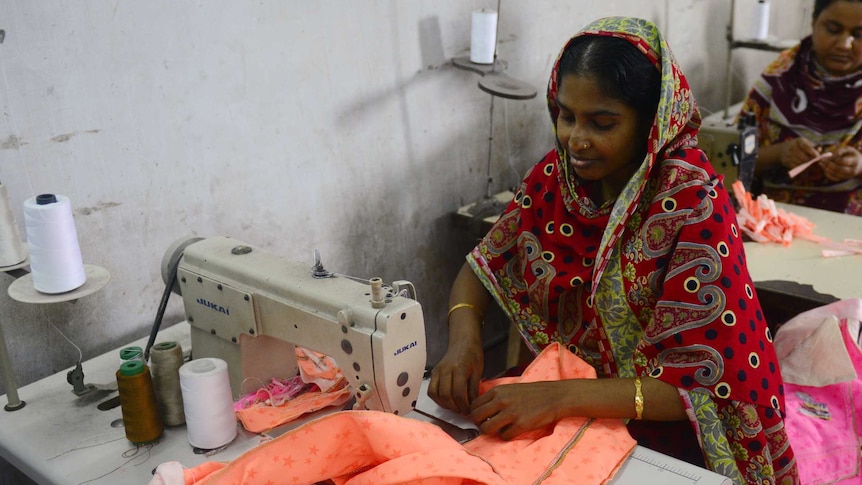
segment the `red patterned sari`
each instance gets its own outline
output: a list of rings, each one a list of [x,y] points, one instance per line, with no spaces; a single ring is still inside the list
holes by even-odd
[[[691,424],[632,421],[630,431],[642,444],[701,463],[739,483],[797,483],[797,470],[782,420],[783,386],[773,346],[748,270],[732,203],[721,181],[695,143],[700,116],[686,80],[656,26],[646,20],[609,17],[592,23],[577,35],[612,35],[628,40],[655,64],[662,74],[661,100],[649,137],[647,155],[618,198],[598,207],[589,197],[589,187],[568,170],[565,151],[559,144],[530,170],[505,213],[467,258],[479,278],[518,328],[525,343],[536,354],[552,342],[560,342],[595,367],[600,377],[650,376],[678,387]],[[559,57],[548,84],[548,106],[555,127]],[[672,445],[687,442],[674,435],[676,429],[684,429],[699,456],[692,458]]]

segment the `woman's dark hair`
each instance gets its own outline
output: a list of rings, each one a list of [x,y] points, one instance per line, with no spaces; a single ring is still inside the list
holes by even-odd
[[[824,9],[825,9],[834,3],[838,1],[844,1],[842,0],[815,0],[813,13],[812,15],[813,19],[817,19]],[[858,2],[862,0],[846,0],[851,2],[856,1]]]
[[[624,39],[606,36],[582,36],[572,41],[561,56],[557,82],[561,82],[564,75],[574,75],[592,78],[598,83],[606,96],[619,100],[635,109],[642,121],[649,123],[655,116],[660,96],[661,74],[655,65],[632,44]]]

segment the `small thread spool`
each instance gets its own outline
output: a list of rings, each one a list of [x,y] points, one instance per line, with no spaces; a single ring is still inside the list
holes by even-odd
[[[143,349],[138,346],[129,346],[121,349],[119,353],[120,353],[121,364],[126,361],[137,360],[143,362]]]
[[[756,40],[763,41],[767,41],[769,34],[770,6],[768,0],[759,0],[755,5],[754,13],[751,20],[751,37]]]
[[[177,426],[185,423],[185,418],[179,372],[180,368],[183,364],[183,354],[181,345],[176,342],[161,342],[152,347],[150,355],[151,370],[156,397],[165,425],[170,426]]]
[[[471,34],[470,61],[479,64],[493,64],[495,60],[497,27],[498,15],[496,11],[488,11],[484,10],[472,12],[471,23]]]
[[[155,441],[161,436],[164,426],[158,409],[149,369],[142,361],[130,360],[122,363],[116,373],[122,414],[125,428],[125,433],[128,440],[137,445],[146,444]]]

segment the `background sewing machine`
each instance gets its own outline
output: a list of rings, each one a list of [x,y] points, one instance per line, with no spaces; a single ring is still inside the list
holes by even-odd
[[[327,272],[320,263],[305,265],[283,259],[229,237],[191,238],[177,241],[164,256],[162,269],[167,283],[174,268],[176,272],[174,291],[182,296],[190,329],[193,358],[216,357],[227,361],[234,396],[248,392],[268,383],[271,377],[289,378],[298,374],[294,344],[323,353],[336,361],[354,392],[357,408],[383,411],[404,415],[413,409],[418,398],[426,363],[426,346],[423,314],[411,284],[403,281],[386,287],[379,278],[370,279],[370,284]],[[267,363],[267,370],[254,365],[254,360]]]
[[[704,151],[713,166],[718,173],[724,175],[724,183],[728,190],[737,179],[741,180],[746,189],[750,191],[754,176],[754,169],[758,152],[758,139],[753,115],[749,114],[742,117],[737,122],[736,117],[741,108],[741,103],[732,106],[727,110],[728,116],[724,116],[725,111],[719,111],[704,118],[698,136],[698,147]]]

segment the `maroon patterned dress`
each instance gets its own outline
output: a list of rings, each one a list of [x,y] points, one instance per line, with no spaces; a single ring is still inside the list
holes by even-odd
[[[740,111],[754,113],[762,147],[801,137],[811,140],[818,149],[829,150],[842,143],[862,151],[862,71],[843,76],[833,76],[818,64],[813,53],[811,36],[802,40],[800,44],[783,52],[766,68],[749,93]],[[862,181],[854,178],[840,183],[829,181],[819,164],[815,164],[791,180],[783,167],[776,167],[763,176],[763,193],[773,200],[862,216]]]

